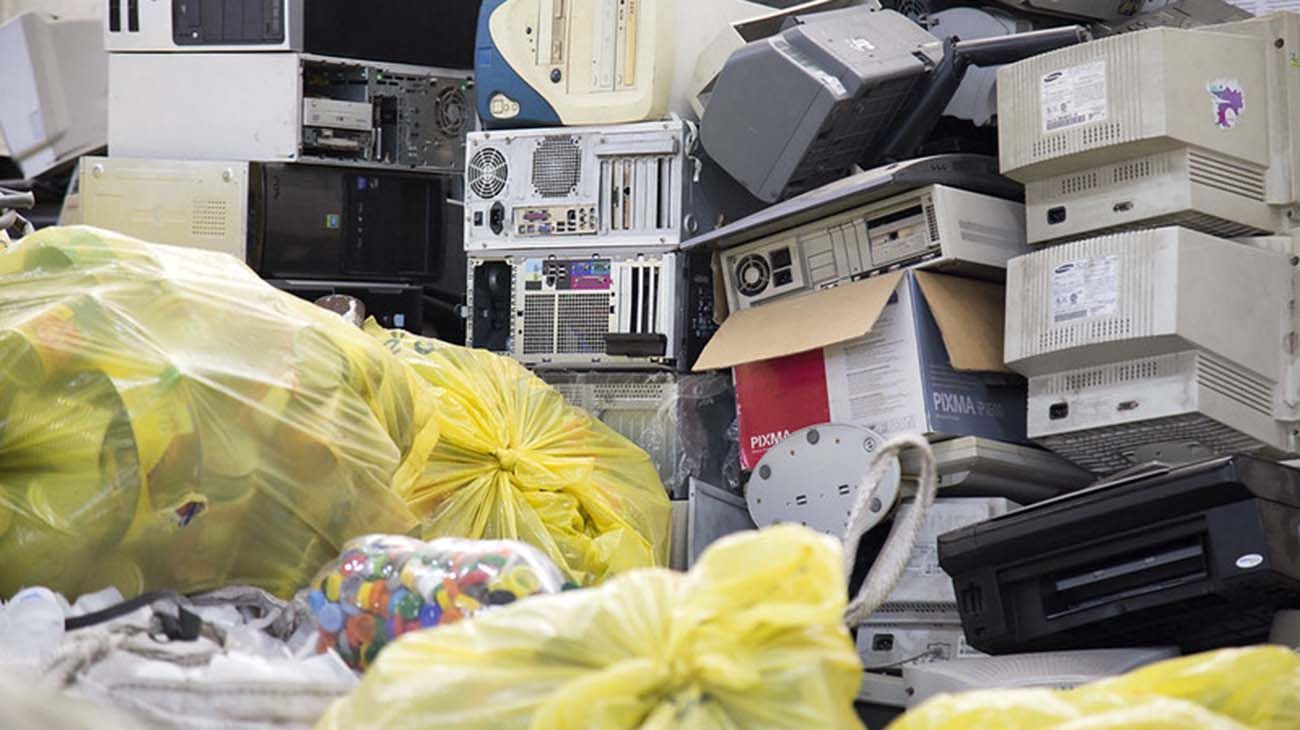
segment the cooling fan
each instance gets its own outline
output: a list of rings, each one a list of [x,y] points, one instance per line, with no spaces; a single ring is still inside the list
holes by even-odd
[[[751,254],[741,259],[737,264],[735,270],[735,278],[739,292],[746,297],[754,297],[767,289],[771,279],[771,267],[766,258],[763,254]]]
[[[436,104],[437,122],[440,132],[447,137],[460,137],[465,132],[469,115],[469,102],[464,92],[458,88],[446,88],[439,94]]]
[[[505,188],[509,173],[507,159],[497,148],[485,147],[476,152],[467,165],[467,181],[469,189],[482,199],[491,199],[501,194]]]

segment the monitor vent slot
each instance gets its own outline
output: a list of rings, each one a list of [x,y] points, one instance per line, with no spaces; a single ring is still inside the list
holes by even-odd
[[[224,200],[214,199],[192,200],[191,217],[191,234],[197,238],[224,238],[227,234],[226,222],[227,218],[227,206]]]
[[[558,299],[557,322],[557,353],[578,353],[601,354],[605,352],[606,336],[609,332],[609,295],[604,293],[559,295]]]
[[[1273,417],[1273,389],[1271,383],[1219,359],[1203,353],[1197,359],[1197,382],[1203,387],[1238,403],[1244,407],[1267,417]]]
[[[1071,195],[1081,193],[1098,187],[1098,176],[1096,170],[1058,178],[1058,195]]]
[[[1188,152],[1188,174],[1193,183],[1262,203],[1265,202],[1265,175],[1263,169],[1202,150],[1194,149]]]
[[[523,347],[523,355],[555,353],[555,326],[556,296],[552,294],[526,294],[524,298]]]
[[[1054,385],[1058,391],[1062,389],[1070,392],[1093,388],[1110,386],[1122,383],[1153,378],[1160,374],[1160,361],[1153,358],[1057,375]]]
[[[1153,176],[1153,166],[1151,158],[1146,158],[1116,165],[1112,169],[1111,179],[1113,183],[1123,183]]]
[[[538,196],[550,198],[568,197],[575,193],[581,180],[582,162],[582,151],[579,138],[572,136],[548,136],[537,142],[532,161],[532,184]]]

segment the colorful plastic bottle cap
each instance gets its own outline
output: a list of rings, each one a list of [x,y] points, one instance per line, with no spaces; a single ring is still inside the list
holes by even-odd
[[[335,603],[326,603],[318,613],[318,622],[321,629],[332,634],[338,633],[343,628],[345,620],[345,616],[339,605]]]
[[[422,628],[428,628],[436,626],[440,623],[442,612],[440,608],[435,604],[426,604],[420,608],[419,615],[419,623]]]
[[[328,601],[337,602],[341,594],[342,576],[336,573],[332,573],[326,577],[323,583],[323,592]]]
[[[345,576],[350,576],[365,569],[368,562],[366,556],[362,551],[353,549],[345,552],[340,558],[338,571]]]
[[[374,638],[375,628],[374,617],[368,614],[360,614],[347,619],[346,629],[348,636],[349,644],[357,646],[368,643]]]
[[[490,591],[488,597],[488,605],[506,605],[512,603],[517,600],[518,596],[508,590],[499,589]]]
[[[321,610],[327,601],[324,593],[316,589],[312,589],[308,596],[308,603],[311,610],[314,614],[319,614]]]
[[[409,621],[417,618],[424,601],[417,596],[409,593],[397,603],[397,613],[405,620]]]

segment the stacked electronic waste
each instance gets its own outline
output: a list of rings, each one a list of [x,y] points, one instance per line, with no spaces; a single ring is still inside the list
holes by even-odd
[[[70,205],[81,222],[148,240],[232,254],[277,288],[310,300],[341,294],[383,325],[507,356],[646,452],[674,505],[670,567],[686,571],[719,538],[791,522],[842,540],[865,489],[873,490],[847,593],[856,594],[888,541],[917,521],[916,547],[882,605],[850,630],[863,671],[855,711],[874,728],[939,694],[980,688],[1075,687],[1185,654],[1268,642],[1300,647],[1300,232],[1300,13],[1276,12],[1268,0],[1083,0],[708,2],[661,0],[483,0],[440,11],[415,2],[368,4],[281,0],[111,2],[103,14],[108,83],[100,132],[67,111],[44,116],[35,144],[13,150],[13,119],[0,121],[23,173],[81,157]],[[875,485],[861,483],[884,443],[905,434],[925,437],[936,459],[937,498],[923,498],[923,455],[912,449]],[[0,28],[35,48],[56,49],[58,23],[32,15]],[[419,35],[437,22],[439,44]]]

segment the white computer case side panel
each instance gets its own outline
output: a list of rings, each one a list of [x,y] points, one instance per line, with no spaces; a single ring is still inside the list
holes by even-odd
[[[293,53],[224,54],[200,53],[109,53],[109,151],[112,156],[153,157],[180,159],[290,161],[298,160],[302,111],[300,57]]]
[[[177,44],[173,29],[173,2],[169,0],[140,0],[136,2],[103,0],[105,7],[103,15],[103,29],[105,46],[109,52],[150,52],[183,51],[219,52],[234,51],[278,51],[301,50],[304,30],[303,9],[307,0],[279,0],[279,10],[284,20],[284,39],[277,43],[206,44],[200,45]],[[135,6],[136,23],[133,31],[131,20],[132,6]]]
[[[247,257],[250,162],[137,159],[120,157],[85,157],[80,167],[80,199],[84,224],[117,231],[146,241],[223,252],[245,261]]]
[[[702,223],[695,211],[695,129],[689,122],[674,120],[612,126],[484,131],[467,135],[465,248],[468,252],[503,251],[556,248],[626,249],[641,251],[668,251],[697,231]]]

